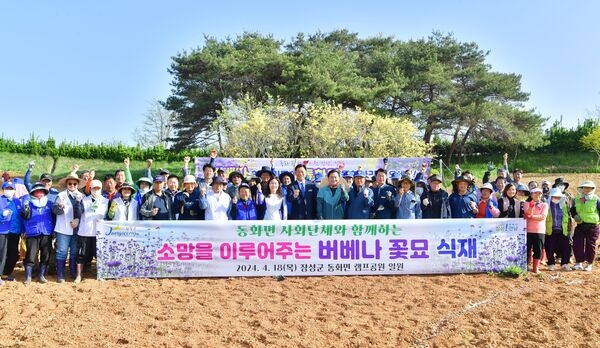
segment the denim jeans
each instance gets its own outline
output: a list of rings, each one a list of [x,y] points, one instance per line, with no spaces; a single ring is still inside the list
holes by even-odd
[[[67,253],[69,253],[69,258],[74,265],[76,259],[77,253],[77,235],[65,235],[60,233],[56,233],[56,260],[67,260]]]

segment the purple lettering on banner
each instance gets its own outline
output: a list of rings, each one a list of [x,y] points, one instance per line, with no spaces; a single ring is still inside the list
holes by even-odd
[[[340,258],[343,259],[350,259],[354,260],[359,259],[359,253],[360,249],[359,240],[344,240],[340,241]]]
[[[337,260],[338,258],[338,241],[336,240],[330,240],[326,241],[319,241],[319,259],[326,259]]]
[[[470,238],[466,239],[457,239],[460,244],[460,250],[457,257],[477,258],[477,243],[476,238]],[[465,249],[465,245],[467,246]]]
[[[438,254],[441,255],[450,255],[452,259],[456,258],[456,242],[454,238],[451,239],[449,244],[448,244],[444,238],[442,238],[438,247],[437,246]]]
[[[422,259],[420,258],[426,259],[430,257],[427,253],[428,249],[428,240],[426,239],[413,239],[415,240],[411,240],[411,249],[414,253],[409,257],[412,259]]]
[[[404,239],[391,239],[389,241],[391,245],[388,250],[389,250],[390,254],[389,258],[392,259],[408,259],[408,252],[409,250],[408,245],[408,241]]]
[[[375,247],[374,254],[368,254],[367,249],[367,241],[362,240],[362,252],[361,257],[364,259],[368,259],[372,258],[376,259],[380,259],[380,254],[382,249],[381,244],[379,239],[375,239]]]

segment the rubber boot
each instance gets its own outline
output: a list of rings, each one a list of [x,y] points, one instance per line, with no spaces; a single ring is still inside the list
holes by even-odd
[[[542,260],[538,259],[533,259],[532,262],[532,272],[533,274],[537,274],[542,273],[539,270],[540,261]]]
[[[79,284],[82,280],[82,276],[84,265],[85,264],[77,264],[77,273],[76,277],[74,281],[74,283]]]
[[[30,284],[32,280],[33,266],[26,266],[25,271],[26,274],[25,285],[29,285]]]
[[[47,283],[47,278],[46,280],[45,275],[47,267],[46,265],[40,265],[39,275],[39,279],[40,283]]]
[[[57,282],[60,283],[64,283],[65,281],[65,272],[66,260],[57,260],[56,262],[57,278]]]
[[[70,260],[69,263],[69,270],[71,279],[75,279],[77,274],[77,266],[78,266],[75,261],[76,260]]]

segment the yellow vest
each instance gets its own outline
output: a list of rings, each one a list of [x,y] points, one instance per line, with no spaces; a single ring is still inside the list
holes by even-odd
[[[594,195],[592,199],[586,200],[584,204],[581,201],[581,196],[575,198],[575,205],[577,213],[580,217],[584,223],[596,224],[600,223],[600,217],[598,213],[597,206],[598,197]]]

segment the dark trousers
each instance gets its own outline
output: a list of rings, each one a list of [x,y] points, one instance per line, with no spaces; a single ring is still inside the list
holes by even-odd
[[[8,244],[8,234],[0,234],[0,269],[4,269],[6,261],[7,248]]]
[[[96,237],[77,236],[77,250],[78,248],[76,262],[78,264],[86,264],[92,261],[92,260],[96,255]]]
[[[590,264],[595,260],[596,254],[596,244],[600,234],[600,230],[599,225],[582,223],[576,226],[573,237],[573,251],[577,264],[586,261]]]
[[[19,248],[20,234],[8,234],[8,240],[6,256],[6,262],[2,271],[2,275],[11,275],[17,262],[19,258]]]
[[[547,265],[555,265],[555,253],[561,256],[561,265],[569,264],[571,253],[571,247],[570,243],[569,236],[565,236],[562,231],[553,231],[552,235],[547,235],[545,240],[545,244],[546,254],[548,260]]]
[[[533,249],[533,259],[541,259],[542,250],[544,246],[545,236],[545,234],[531,233],[527,233],[527,254],[529,254]]]
[[[26,243],[27,249],[24,265],[28,268],[28,266],[33,267],[36,262],[39,252],[40,257],[39,261],[40,265],[48,266],[50,259],[50,255],[52,247],[52,236],[42,235],[44,236],[31,237],[27,237]]]

